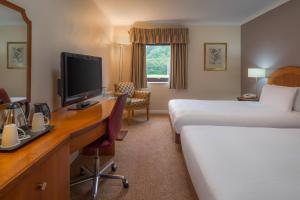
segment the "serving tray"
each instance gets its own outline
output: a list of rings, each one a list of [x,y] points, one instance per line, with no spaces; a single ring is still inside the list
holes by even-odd
[[[51,125],[47,125],[45,130],[38,132],[31,132],[31,130],[30,129],[25,131],[27,135],[31,136],[30,137],[26,139],[20,141],[20,144],[10,147],[6,147],[4,148],[0,146],[0,150],[1,152],[5,152],[14,151],[24,146],[32,141],[45,134],[51,131],[51,130],[55,127]],[[0,138],[0,143],[1,145],[2,141]]]

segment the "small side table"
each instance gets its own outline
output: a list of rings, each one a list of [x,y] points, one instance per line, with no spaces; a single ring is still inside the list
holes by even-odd
[[[257,101],[255,102],[259,101],[259,98],[258,97],[254,98],[245,98],[241,96],[242,97],[237,97],[237,100],[240,101]]]

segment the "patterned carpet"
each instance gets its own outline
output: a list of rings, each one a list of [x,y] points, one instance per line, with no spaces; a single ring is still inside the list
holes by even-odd
[[[144,115],[136,117],[132,124],[128,127],[125,123],[123,128],[129,130],[128,134],[124,140],[116,142],[116,154],[113,159],[118,165],[118,169],[116,173],[124,175],[128,178],[130,184],[129,189],[123,189],[121,181],[115,180],[104,180],[100,185],[100,192],[98,196],[98,200],[115,200],[119,199],[130,200],[197,200],[197,198],[185,166],[183,155],[179,150],[179,146],[174,143],[174,137],[171,131],[167,115],[157,115],[151,116],[149,121],[144,121]],[[90,193],[91,183],[88,182],[71,188],[71,200],[77,200],[90,199]],[[71,174],[72,178],[78,176],[78,165],[83,162],[89,166],[92,166],[92,158],[84,156],[80,156],[72,163]],[[112,158],[106,157],[101,157],[102,164]]]

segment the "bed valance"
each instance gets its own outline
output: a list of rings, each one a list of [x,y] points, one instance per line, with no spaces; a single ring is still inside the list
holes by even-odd
[[[136,28],[131,28],[130,33],[130,42],[132,43],[147,44],[187,44],[189,39],[189,35],[188,28]]]

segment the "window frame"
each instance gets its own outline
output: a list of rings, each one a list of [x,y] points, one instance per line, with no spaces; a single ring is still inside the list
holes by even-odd
[[[148,78],[147,70],[146,70],[147,82],[150,83],[169,83],[170,77],[170,73],[168,74],[168,78],[163,77],[161,78]],[[167,44],[167,43],[165,44],[146,44],[146,49],[148,45],[149,46],[169,46],[170,48],[170,66],[171,64],[171,44]],[[146,53],[146,60],[147,58],[147,51]],[[146,69],[147,69],[147,63],[146,65]]]

